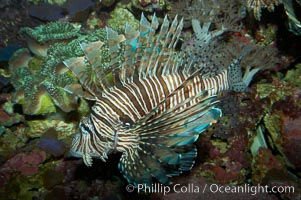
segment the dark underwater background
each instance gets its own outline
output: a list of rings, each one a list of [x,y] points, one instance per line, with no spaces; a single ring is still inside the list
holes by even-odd
[[[286,1],[268,0],[257,8],[248,3],[261,1],[227,0],[182,1],[177,0],[7,0],[0,0],[0,200],[13,199],[92,199],[198,199],[301,199],[301,37],[301,6],[299,0]],[[172,179],[175,184],[180,184],[185,187],[192,184],[199,188],[212,184],[223,186],[256,186],[260,184],[269,188],[290,186],[294,187],[294,192],[261,193],[254,195],[249,191],[245,193],[195,192],[169,193],[165,195],[159,192],[146,193],[130,192],[126,190],[127,182],[117,168],[121,154],[112,154],[106,162],[94,159],[92,167],[86,167],[81,159],[72,157],[68,154],[71,141],[81,117],[89,114],[89,109],[93,103],[66,93],[62,88],[77,81],[69,72],[65,72],[61,64],[63,60],[77,53],[72,46],[66,46],[64,42],[72,42],[82,37],[95,36],[95,30],[108,26],[122,33],[126,22],[138,29],[142,11],[149,20],[155,12],[161,23],[166,13],[170,19],[177,15],[184,18],[184,27],[179,46],[186,41],[190,44],[194,43],[191,19],[196,18],[203,23],[213,20],[211,29],[214,30],[227,21],[226,17],[230,16],[232,20],[231,29],[222,35],[223,41],[230,43],[224,47],[232,54],[239,55],[239,44],[254,44],[256,48],[246,62],[254,63],[261,68],[252,81],[247,92],[239,92],[225,91],[218,95],[223,115],[218,122],[201,135],[196,143],[198,151],[195,166],[190,171]],[[63,24],[62,29],[36,28],[54,22]],[[207,16],[212,11],[217,13],[213,19]],[[231,41],[237,46],[230,45]],[[67,27],[67,23],[73,26]]]

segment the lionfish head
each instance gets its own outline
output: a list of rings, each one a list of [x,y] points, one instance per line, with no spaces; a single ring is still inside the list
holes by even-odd
[[[96,132],[94,127],[89,117],[86,117],[81,120],[79,124],[79,133],[75,134],[74,138],[73,138],[70,150],[70,154],[75,157],[82,157],[84,162],[87,166],[92,166],[92,157],[97,157],[104,161],[104,163],[107,158],[107,153],[109,152],[110,148],[108,145],[107,139],[103,137],[102,137]]]

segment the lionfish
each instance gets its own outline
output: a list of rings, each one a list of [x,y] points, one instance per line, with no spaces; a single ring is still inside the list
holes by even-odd
[[[230,66],[215,76],[207,77],[203,75],[204,66],[199,66],[195,59],[191,56],[185,59],[185,53],[176,51],[176,46],[183,28],[183,19],[179,21],[176,16],[171,24],[166,15],[160,28],[157,16],[153,16],[150,23],[142,13],[140,27],[138,31],[126,24],[124,34],[119,34],[110,28],[105,28],[107,40],[80,44],[84,53],[84,57],[77,57],[66,60],[64,64],[71,70],[81,83],[73,86],[69,90],[81,97],[95,101],[89,116],[82,119],[79,124],[79,132],[74,136],[70,150],[73,156],[82,157],[84,162],[87,166],[92,166],[92,157],[97,157],[106,162],[108,155],[114,152],[122,152],[118,167],[128,182],[136,186],[140,183],[151,184],[153,177],[163,184],[171,184],[169,177],[177,176],[183,172],[191,170],[197,153],[194,143],[198,138],[200,134],[221,117],[222,112],[217,106],[216,94],[220,91],[228,89],[242,91],[247,85],[243,82],[239,65],[239,60],[234,60]],[[107,51],[110,57],[109,66],[104,66],[104,59],[100,53],[100,49]]]

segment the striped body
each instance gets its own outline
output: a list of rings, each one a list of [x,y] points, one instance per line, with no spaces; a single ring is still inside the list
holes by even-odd
[[[123,152],[119,164],[119,168],[129,183],[133,183],[136,187],[138,183],[151,184],[153,177],[165,184],[170,184],[169,177],[176,176],[192,168],[197,152],[193,144],[198,138],[199,134],[207,129],[212,123],[216,123],[221,114],[221,110],[216,107],[215,95],[223,90],[244,88],[237,60],[221,73],[213,77],[208,77],[203,74],[204,66],[198,66],[198,62],[191,56],[185,61],[185,54],[176,52],[175,47],[180,35],[183,24],[183,19],[179,23],[176,19],[170,24],[166,16],[156,37],[155,33],[159,25],[157,19],[154,15],[151,24],[142,14],[139,32],[126,25],[125,35],[120,35],[107,27],[107,41],[99,41],[88,44],[81,44],[85,56],[74,58],[64,61],[65,65],[77,76],[81,85],[75,85],[65,89],[84,98],[95,101],[89,116],[82,119],[79,125],[79,133],[75,135],[71,147],[71,153],[76,156],[82,157],[87,166],[92,166],[92,156],[106,161],[107,155],[116,151]],[[100,48],[110,55],[110,73],[102,71],[102,57],[98,55]],[[114,77],[112,82],[108,77]],[[87,68],[93,70],[87,72]]]
[[[103,93],[102,97],[98,98],[94,107],[110,108],[107,110],[101,109],[110,116],[109,118],[120,119],[125,123],[133,124],[138,120],[142,118],[156,107],[188,78],[190,76],[180,73],[178,74],[168,75],[157,77],[156,76],[152,77],[142,78],[132,82],[123,83],[121,87],[113,87]],[[190,98],[202,91],[208,90],[210,96],[216,94],[220,91],[228,88],[227,71],[224,72],[215,77],[203,79],[197,76],[193,78],[192,84],[186,86],[181,89],[164,104],[163,110],[157,111],[158,115],[169,108],[177,105],[186,99]],[[118,126],[118,121],[113,124]],[[99,109],[96,113],[102,112]],[[101,119],[106,120],[106,117]]]
[[[169,75],[158,77],[151,77],[138,79],[134,81],[123,83],[121,87],[113,87],[103,93],[102,97],[98,98],[91,110],[90,119],[89,123],[92,123],[95,127],[95,136],[100,136],[99,138],[107,137],[107,146],[104,152],[108,152],[115,150],[122,152],[126,151],[128,145],[128,141],[121,137],[127,138],[127,135],[123,136],[119,136],[118,133],[126,127],[130,126],[149,113],[155,108],[164,100],[190,76],[186,74],[181,73],[177,74]],[[214,95],[218,92],[223,90],[228,89],[227,70],[215,77],[211,77],[202,79],[198,76],[194,77],[191,84],[181,89],[173,96],[164,103],[160,110],[156,110],[156,115],[159,115],[170,108],[179,104],[185,100],[194,96],[202,91],[208,90],[210,96]],[[71,147],[75,151],[79,151],[80,145]],[[198,102],[197,98],[189,103],[194,104]],[[97,142],[92,142],[91,146],[97,146]],[[184,106],[179,108],[180,110],[184,108]],[[81,144],[76,142],[75,142],[72,144]],[[97,153],[101,155],[101,151]],[[187,104],[185,107],[191,105]],[[96,139],[92,141],[98,141]]]

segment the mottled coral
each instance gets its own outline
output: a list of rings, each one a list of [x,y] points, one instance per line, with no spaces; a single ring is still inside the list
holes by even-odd
[[[301,63],[297,63],[299,64],[296,64],[295,68],[287,71],[287,72],[284,78],[284,81],[288,82],[294,86],[294,87],[299,88],[301,87],[301,78],[300,80],[301,72]]]
[[[13,171],[14,170],[18,171],[23,175],[32,175],[38,172],[38,165],[43,162],[46,158],[46,156],[45,152],[41,151],[42,152],[36,151],[34,151],[28,154],[22,153],[17,155],[10,159],[3,165],[2,169],[8,168],[9,169]]]
[[[259,20],[260,20],[261,16],[261,9],[267,8],[269,11],[273,11],[276,4],[276,7],[279,3],[279,1],[277,0],[265,0],[267,1],[259,0],[248,0],[246,4],[249,9],[253,10],[255,18]]]
[[[122,31],[124,28],[126,23],[130,24],[133,28],[138,29],[139,25],[139,22],[130,11],[124,8],[120,7],[116,7],[112,13],[111,13],[110,17],[107,22],[110,27],[118,31]],[[120,19],[124,19],[125,20],[120,20]]]
[[[27,49],[22,49],[16,52],[9,64],[10,72],[12,75],[12,83],[16,90],[15,98],[17,103],[21,103],[23,106],[23,112],[26,114],[44,114],[56,112],[56,106],[63,110],[65,112],[69,112],[77,108],[77,98],[64,90],[65,86],[76,83],[75,77],[63,66],[63,60],[77,56],[83,55],[80,45],[83,42],[94,41],[104,37],[103,31],[98,31],[94,33],[90,33],[83,36],[79,36],[78,29],[73,29],[71,24],[61,23],[58,27],[66,25],[65,30],[59,30],[62,32],[56,33],[57,27],[53,29],[50,28],[55,25],[44,26],[41,28],[37,28],[37,33],[30,29],[23,29],[31,33],[33,38],[39,33],[39,29],[49,34],[43,38],[37,38],[37,40],[46,41],[51,41],[52,45],[48,45],[43,51],[47,50],[47,54],[41,58],[36,56],[32,57]],[[68,43],[66,40],[74,37],[78,37]],[[31,46],[31,50],[35,53],[36,47]],[[67,34],[64,34],[67,30],[71,32]]]
[[[240,19],[244,18],[243,7],[241,1],[237,0],[226,0],[207,1],[209,0],[203,1],[194,0],[188,1],[178,1],[173,2],[170,12],[172,16],[179,15],[180,17],[184,17],[184,22],[187,27],[191,25],[191,20],[194,19],[200,21],[201,24],[208,24],[212,26],[210,27],[219,30],[224,29],[224,31],[230,31],[228,30],[237,31],[241,30],[241,26]]]
[[[13,80],[12,82],[17,91],[15,95],[16,95],[16,103],[21,103],[23,106],[23,110],[24,114],[42,114],[54,112],[56,110],[50,96],[47,92],[45,87],[43,84],[44,79],[35,71],[29,69],[28,65],[23,66],[25,67],[16,68],[16,65],[10,64],[10,68],[12,75]],[[18,57],[14,58],[18,60]]]
[[[3,51],[12,50],[13,50],[14,46],[18,46],[19,48],[25,43],[22,41],[22,37],[18,34],[20,28],[26,26],[32,27],[41,24],[41,22],[32,19],[28,17],[28,1],[5,0],[1,0],[0,5],[1,12],[0,15],[0,24],[1,24],[0,28],[1,36],[0,43],[0,47]],[[1,56],[3,60],[3,58],[0,53],[0,59],[1,61]],[[8,47],[7,49],[3,49],[1,48],[6,48],[4,47]],[[6,57],[5,55],[4,58]]]
[[[20,175],[12,177],[5,186],[1,192],[1,196],[5,199],[28,199],[39,198],[39,197],[43,191],[43,183],[41,177],[37,174],[35,175],[28,176],[22,175]]]
[[[284,80],[289,80],[288,82],[284,81],[279,82],[279,81],[274,80],[273,84],[266,84],[266,87],[270,86],[270,90],[263,90],[266,92],[260,91],[262,92],[260,97],[266,98],[268,107],[266,109],[267,113],[264,118],[264,124],[266,129],[268,133],[268,141],[273,150],[277,150],[283,158],[284,162],[289,166],[294,168],[298,171],[300,171],[300,164],[299,160],[296,156],[301,149],[298,145],[300,138],[299,124],[300,122],[299,118],[301,113],[300,96],[298,79],[293,79],[300,76],[300,72],[298,68],[288,72]],[[292,76],[292,71],[296,73]],[[292,84],[297,84],[294,86],[290,85]],[[266,94],[263,96],[261,95]]]
[[[277,26],[270,24],[266,24],[268,25],[261,25],[255,34],[254,38],[258,43],[258,44],[262,46],[266,46],[275,42],[273,41],[276,41],[276,35],[278,30]]]
[[[36,41],[42,44],[48,42],[70,39],[79,36],[79,28],[74,26],[71,24],[66,22],[62,22],[58,21],[59,22],[52,22],[45,25],[42,25],[35,28],[34,29],[25,27],[20,30],[21,33],[26,35],[30,37]]]
[[[289,161],[297,171],[301,172],[301,160],[300,162],[301,148],[300,144],[301,142],[301,118],[300,115],[298,119],[293,119],[286,117],[283,119],[281,133],[282,133],[283,141],[283,149],[285,154]]]
[[[296,69],[289,70],[285,77],[281,79],[274,77],[272,83],[257,84],[257,99],[261,99],[264,106],[265,114],[263,120],[263,124],[261,124],[262,130],[269,148],[259,149],[255,156],[253,168],[257,168],[256,169],[253,175],[254,182],[260,182],[264,179],[273,180],[280,174],[283,174],[282,182],[290,182],[291,176],[286,175],[290,173],[285,166],[289,166],[289,168],[293,168],[297,171],[295,173],[300,173],[300,162],[297,155],[299,155],[301,150],[300,147],[300,126],[300,122],[299,118],[301,113],[299,85],[300,65],[296,65]],[[279,170],[276,173],[272,172],[274,170]],[[272,154],[271,150],[276,153]]]
[[[169,9],[170,7],[170,2],[167,0],[132,0],[130,5],[133,10],[137,10],[147,12],[158,12]]]
[[[48,47],[55,42],[60,42],[58,41],[66,40],[78,37],[79,35],[79,28],[74,26],[69,23],[63,22],[51,22],[53,23],[49,23],[46,25],[42,25],[37,27],[33,29],[29,28],[23,28],[19,31],[25,35],[29,49],[35,54],[41,56],[46,56]]]
[[[109,17],[108,13],[102,12],[98,13],[94,12],[92,12],[89,16],[87,20],[87,26],[90,30],[101,29],[99,28],[104,28],[107,22],[107,20]]]
[[[50,120],[34,120],[28,121],[28,126],[29,126],[27,130],[26,135],[33,138],[35,137],[39,137],[44,133],[51,128],[54,128],[58,135],[58,138],[61,139],[67,139],[71,137],[67,137],[74,134],[76,130],[76,124],[74,123],[67,123],[61,120],[52,120],[48,119]]]
[[[10,126],[14,124],[16,124],[20,122],[23,122],[24,121],[24,117],[21,115],[17,113],[9,114],[4,110],[0,108],[0,126]]]
[[[217,139],[213,139],[209,140],[208,136],[202,137],[198,144],[200,145],[200,149],[202,152],[200,156],[204,156],[206,158],[205,162],[201,164],[200,169],[197,174],[202,176],[209,180],[216,182],[223,183],[241,183],[245,182],[245,178],[248,173],[247,169],[250,167],[250,164],[247,158],[248,158],[249,142],[246,134],[242,132],[242,134],[229,137],[226,141],[224,141]],[[206,151],[203,150],[206,149]]]
[[[1,94],[0,97],[0,106],[1,104],[0,111],[0,126],[4,126],[8,127],[13,125],[24,121],[24,116],[20,115],[19,113],[15,113],[13,108],[13,104],[11,100],[11,95],[7,94]],[[1,101],[2,99],[2,103]]]
[[[6,127],[5,132],[0,138],[0,154],[2,158],[6,158],[10,156],[20,148],[25,145],[28,139],[25,135],[25,128],[23,127],[19,127],[15,129],[17,130],[12,131]]]
[[[301,23],[298,18],[298,14],[296,16],[297,10],[294,9],[294,5],[293,0],[280,1],[278,0],[246,0],[245,3],[246,7],[250,10],[252,10],[256,19],[259,20],[261,19],[261,10],[263,9],[267,9],[271,12],[274,11],[274,7],[280,4],[283,4],[285,11],[286,14],[288,18],[288,22],[289,30],[293,33],[297,35],[301,35]],[[301,3],[299,0],[296,0],[300,7]]]
[[[273,169],[280,170],[284,168],[283,163],[282,163],[272,154],[271,150],[262,148],[260,150],[259,148],[258,154],[254,161],[253,160],[252,166],[254,171],[252,179],[255,183],[260,183],[266,175],[268,171]]]

